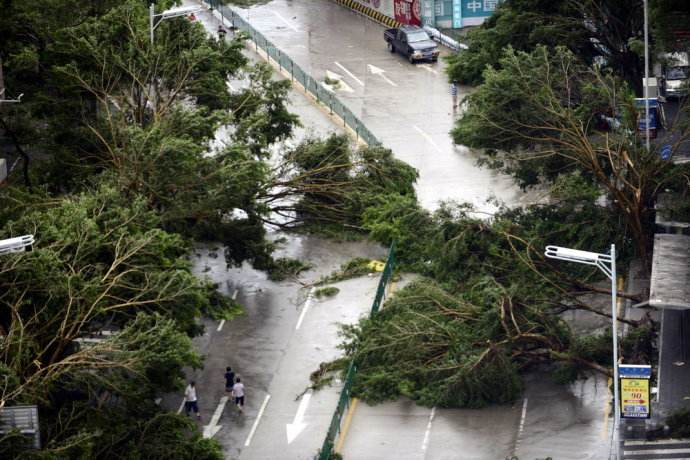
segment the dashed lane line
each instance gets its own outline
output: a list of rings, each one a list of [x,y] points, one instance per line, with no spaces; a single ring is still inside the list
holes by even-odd
[[[335,61],[334,63],[349,76],[354,80],[361,86],[365,86],[364,83],[351,72],[341,64],[339,62]]]
[[[435,416],[436,407],[433,407],[430,413],[430,414],[422,444],[422,451],[425,452],[427,451],[429,443],[431,430],[432,426],[432,423]]]
[[[250,446],[253,437],[255,433],[261,419],[268,403],[272,395],[267,394],[260,408],[255,421],[245,442],[244,446],[246,447]]]
[[[296,325],[295,330],[299,330],[301,326],[305,316],[311,304],[311,303],[315,289],[315,287],[312,287],[309,292],[303,308]]]
[[[219,324],[217,328],[217,332],[223,331],[222,330],[224,325],[226,321],[227,320],[223,319],[219,322]],[[239,290],[240,289],[235,289],[232,295],[232,299],[233,301],[236,300]]]
[[[431,136],[416,125],[413,125],[413,128],[439,153],[442,153],[442,151],[438,145],[435,142]]]
[[[277,12],[273,11],[271,12],[291,29],[295,32],[299,32],[301,31],[297,28],[284,17]]]
[[[527,412],[528,398],[524,398],[523,402],[520,422],[517,434],[514,448],[513,453],[513,457],[516,457],[519,449],[520,444],[522,440],[522,434],[524,430],[524,426]]]

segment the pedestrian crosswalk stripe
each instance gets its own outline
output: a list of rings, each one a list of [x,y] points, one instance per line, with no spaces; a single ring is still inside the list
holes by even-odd
[[[686,439],[663,439],[665,440],[652,441],[640,440],[642,441],[630,440],[626,440],[624,445],[627,447],[630,446],[641,446],[665,444],[688,444],[690,447],[690,440]]]
[[[690,440],[685,439],[681,440],[675,439],[667,439],[669,440],[647,441],[635,441],[633,440],[625,441],[623,447],[623,459],[626,460],[679,460],[686,459],[690,460]]]

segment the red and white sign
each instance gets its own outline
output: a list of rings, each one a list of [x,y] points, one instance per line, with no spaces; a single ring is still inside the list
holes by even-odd
[[[395,19],[399,22],[410,25],[421,25],[421,0],[395,0],[394,7]]]

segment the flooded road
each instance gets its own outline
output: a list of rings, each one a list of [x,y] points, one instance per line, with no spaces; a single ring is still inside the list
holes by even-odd
[[[341,290],[335,297],[316,300],[311,284],[355,256],[385,259],[386,249],[364,242],[335,242],[314,236],[271,234],[272,238],[287,237],[275,257],[295,257],[315,267],[298,278],[275,283],[249,266],[227,267],[219,245],[198,245],[192,258],[196,273],[217,283],[220,291],[240,302],[246,313],[228,322],[204,320],[205,334],[194,341],[198,350],[205,355],[204,367],[188,374],[198,382],[202,420],[199,427],[220,442],[227,459],[311,459],[323,443],[341,388],[340,382],[305,397],[310,375],[320,363],[340,356],[339,323],[352,324],[369,312],[378,280],[377,274],[332,284]],[[382,27],[327,0],[276,0],[241,12],[245,18],[318,80],[337,73],[344,83],[338,95],[395,155],[418,169],[421,177],[417,189],[421,203],[431,210],[444,200],[465,201],[490,214],[496,206],[486,200],[496,198],[510,205],[521,205],[529,199],[506,177],[476,166],[473,152],[453,145],[448,134],[455,117],[442,63],[414,66],[385,50]],[[523,458],[608,459],[609,426],[606,409],[608,394],[605,380],[597,376],[565,386],[555,385],[547,375],[530,377],[524,399],[512,405],[478,410],[428,409],[404,400],[372,407],[361,404],[353,414],[351,429],[341,448],[346,459],[502,459],[513,454]],[[290,111],[299,114],[303,127],[277,151],[308,137],[344,131],[300,92],[290,90]],[[223,389],[224,367],[231,365],[247,385],[247,406],[244,414],[238,414]],[[207,10],[197,15],[210,32],[215,32],[218,22]],[[180,395],[170,395],[167,406],[179,406]],[[225,142],[228,133],[218,132],[218,146]],[[247,83],[240,80],[229,83],[238,88]],[[257,61],[257,56],[248,51],[249,58]]]
[[[420,174],[417,191],[421,204],[428,209],[435,209],[441,201],[450,200],[473,203],[481,212],[493,212],[497,207],[486,200],[494,198],[511,206],[525,204],[535,198],[522,193],[508,177],[476,165],[477,156],[466,147],[453,145],[449,134],[456,116],[453,112],[449,85],[445,73],[445,62],[412,65],[401,55],[388,53],[383,38],[383,27],[329,0],[296,1],[292,0],[276,0],[248,9],[236,9],[242,16],[319,82],[327,77],[341,80],[337,95],[386,147],[391,148],[395,156],[418,169]],[[460,88],[460,99],[470,88]]]

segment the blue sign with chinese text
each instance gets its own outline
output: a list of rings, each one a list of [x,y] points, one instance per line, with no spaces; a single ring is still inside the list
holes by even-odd
[[[624,378],[651,378],[651,374],[652,370],[650,365],[639,365],[619,364],[618,368],[619,370],[619,377]]]

